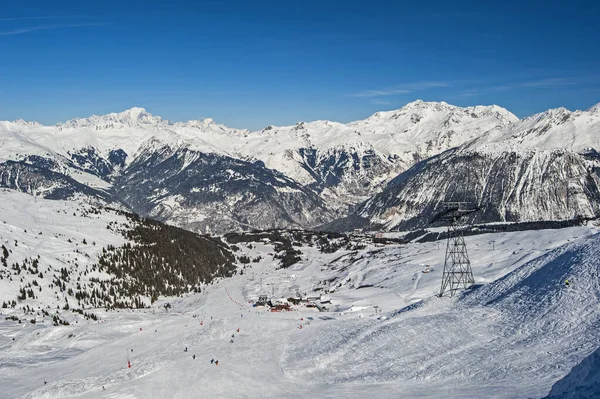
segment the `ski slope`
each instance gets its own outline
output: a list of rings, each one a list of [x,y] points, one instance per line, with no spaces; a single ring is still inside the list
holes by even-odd
[[[444,244],[430,243],[380,247],[368,245],[363,249],[321,253],[315,247],[302,247],[303,261],[282,270],[272,258],[273,246],[255,243],[242,249],[251,257],[262,256],[262,262],[252,263],[242,273],[208,286],[202,293],[178,298],[165,298],[148,310],[93,311],[101,318],[96,322],[61,314],[73,324],[54,328],[47,323],[19,324],[2,318],[17,310],[3,309],[0,318],[0,382],[4,398],[163,398],[215,397],[256,398],[306,397],[329,398],[399,397],[502,398],[541,397],[574,366],[600,346],[598,299],[598,237],[594,226],[567,229],[519,232],[467,237],[467,242],[476,281],[486,284],[458,298],[435,298],[441,278]],[[298,291],[328,302],[329,313],[300,305],[295,311],[275,313],[248,304],[262,293],[285,298]],[[567,290],[562,285],[566,276],[575,283]],[[38,247],[42,255],[55,249]],[[173,306],[168,312],[163,307],[165,301]],[[78,228],[65,223],[60,229]],[[58,228],[53,221],[47,228]],[[375,315],[375,304],[382,313]],[[220,360],[216,367],[210,359]]]

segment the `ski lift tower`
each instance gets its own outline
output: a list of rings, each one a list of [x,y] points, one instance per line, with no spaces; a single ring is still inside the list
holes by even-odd
[[[460,228],[462,219],[467,215],[478,211],[478,208],[474,207],[468,202],[442,202],[442,211],[433,219],[432,223],[439,221],[443,221],[447,223],[448,227],[448,234],[442,282],[439,296],[442,297],[445,292],[449,291],[452,298],[455,292],[461,289],[465,289],[475,284],[464,238],[464,229]]]

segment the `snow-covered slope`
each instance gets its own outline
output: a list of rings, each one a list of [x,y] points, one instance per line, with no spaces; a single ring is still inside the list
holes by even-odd
[[[55,201],[33,197],[16,191],[1,189],[0,194],[0,243],[2,251],[6,248],[7,252],[0,255],[6,265],[0,265],[0,302],[5,303],[16,302],[21,289],[32,290],[27,300],[18,300],[18,309],[26,305],[35,311],[61,308],[70,301],[71,307],[79,301],[73,296],[73,290],[78,291],[76,287],[87,286],[91,278],[106,277],[104,273],[92,272],[91,268],[104,248],[110,245],[119,246],[126,242],[125,238],[107,227],[108,223],[126,224],[126,218],[113,212],[96,212],[95,208],[82,201]],[[62,276],[62,269],[67,270],[73,277],[64,282],[65,288],[56,284],[56,276]]]
[[[444,385],[460,391],[451,381],[460,381],[465,384],[464,396],[468,398],[471,385],[505,385],[507,389],[503,394],[479,393],[480,397],[530,397],[543,391],[540,386],[561,377],[599,344],[598,327],[600,315],[597,299],[600,289],[598,282],[598,235],[556,249],[536,259],[523,263],[500,279],[466,293],[456,304],[433,296],[404,309],[387,313],[388,321],[380,323],[357,319],[342,325],[319,326],[305,332],[303,344],[289,348],[284,368],[298,378],[329,384],[348,382],[385,382],[399,380],[427,381],[431,386]],[[414,285],[420,286],[423,280],[418,269]],[[568,289],[563,288],[566,277],[573,283]],[[521,393],[513,391],[516,386],[521,386]],[[536,386],[540,391],[526,391]],[[494,258],[502,264],[501,255]],[[402,273],[402,264],[395,267]],[[494,262],[489,267],[495,267],[498,263]]]
[[[149,305],[152,297],[157,297],[165,292],[188,291],[209,283],[217,275],[227,275],[232,269],[227,248],[216,241],[180,229],[142,220],[114,209],[109,209],[91,206],[85,199],[59,201],[37,198],[16,191],[0,189],[0,304],[7,309],[26,309],[26,320],[48,321],[58,308],[66,310],[112,307],[135,303],[140,307]],[[146,276],[159,276],[169,268],[166,286],[157,285],[147,289],[152,283]],[[191,256],[193,273],[188,273],[184,264]],[[135,263],[132,258],[144,259],[143,264],[135,264],[135,270],[128,267]],[[179,254],[177,259],[167,260],[174,253]],[[163,243],[172,244],[171,248],[164,247]],[[152,231],[159,231],[156,237],[152,235]],[[194,253],[185,254],[190,248]],[[154,257],[161,259],[155,264]]]

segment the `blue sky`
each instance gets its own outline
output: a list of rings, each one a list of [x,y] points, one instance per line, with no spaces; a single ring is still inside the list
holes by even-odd
[[[585,109],[600,101],[600,6],[593,1],[423,1],[264,1],[189,1],[177,0],[113,1],[14,1],[0,0],[0,120],[25,119],[50,124],[76,117],[120,111],[137,105],[172,121],[209,117],[232,127],[258,129],[270,124],[281,125],[322,118],[344,122],[364,118],[377,111],[394,109],[416,99],[447,102],[458,105],[499,104],[521,117],[555,107]]]

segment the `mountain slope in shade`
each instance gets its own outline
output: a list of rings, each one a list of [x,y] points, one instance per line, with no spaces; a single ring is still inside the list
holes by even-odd
[[[127,167],[115,181],[115,190],[117,197],[142,214],[158,220],[165,221],[196,231],[222,233],[234,230],[247,230],[257,228],[296,228],[319,224],[333,217],[324,201],[312,191],[276,171],[265,168],[261,162],[249,162],[214,153],[210,154],[191,150],[186,147],[172,148],[168,146],[154,147],[160,143],[153,142]]]
[[[549,394],[543,399],[587,399],[600,397],[600,348],[598,348],[578,364],[572,368],[570,372],[563,378],[554,384]]]

